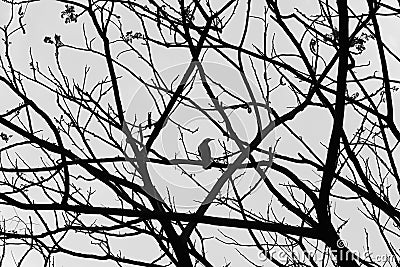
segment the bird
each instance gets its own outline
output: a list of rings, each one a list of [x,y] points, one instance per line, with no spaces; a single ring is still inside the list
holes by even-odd
[[[209,167],[213,161],[211,155],[211,151],[209,146],[209,142],[213,140],[215,140],[211,138],[205,138],[200,144],[198,147],[198,151],[201,159],[203,168],[205,169],[209,168]]]

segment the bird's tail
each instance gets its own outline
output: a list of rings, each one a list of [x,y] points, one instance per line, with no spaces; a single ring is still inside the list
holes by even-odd
[[[207,160],[203,160],[202,163],[202,167],[205,169],[209,169],[211,164],[213,163],[213,160],[211,159]]]

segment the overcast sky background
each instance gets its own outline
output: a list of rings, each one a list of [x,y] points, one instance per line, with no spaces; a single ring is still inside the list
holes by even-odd
[[[55,70],[54,47],[43,42],[44,37],[59,34],[64,43],[76,46],[84,46],[82,30],[83,23],[90,39],[96,36],[95,47],[99,48],[101,44],[87,16],[80,17],[77,23],[65,24],[59,15],[64,8],[64,4],[48,0],[29,5],[24,19],[26,34],[17,33],[13,38],[10,52],[15,68],[29,74],[29,48],[31,47],[34,60],[39,62],[40,69],[47,73],[47,66]],[[331,114],[318,108],[308,108],[288,124],[311,145],[323,161],[326,151],[322,143],[327,146],[332,124]],[[151,165],[150,171],[158,189],[163,190],[167,185],[176,197],[178,207],[184,212],[194,208],[193,199],[201,200],[204,192],[186,180],[178,180],[180,171],[167,167]],[[117,67],[118,75],[122,76],[120,82],[121,96],[126,113],[126,120],[132,120],[135,114],[139,121],[145,121],[148,110],[155,110],[154,103],[139,82],[122,69]],[[60,58],[63,69],[69,77],[81,83],[84,65],[91,66],[88,82],[91,86],[107,75],[105,60],[99,56],[76,51],[66,48],[60,48]],[[351,218],[342,232],[351,249],[363,250],[365,234],[364,228],[376,230],[371,223],[365,220],[357,209],[359,202],[336,201],[338,214],[343,218]],[[168,49],[152,46],[155,64],[167,81],[172,82],[176,75],[182,75],[190,59],[188,51],[174,48]],[[248,99],[244,86],[237,72],[226,64],[225,60],[210,51],[205,58],[205,71],[225,85],[234,93]],[[206,120],[195,111],[188,109],[180,109],[175,112],[172,118],[192,128],[200,127],[198,133],[186,138],[189,151],[195,152],[202,139],[209,136],[223,140],[216,128],[210,127]],[[213,238],[207,241],[211,261],[217,266],[222,266],[226,259],[232,262],[231,266],[248,265],[232,246],[223,246]],[[145,236],[112,244],[127,254],[144,259],[152,257],[151,249],[158,249],[153,241]],[[183,150],[179,143],[176,128],[170,122],[153,146],[159,151],[163,151],[169,158],[173,158],[175,154],[183,158]],[[275,130],[263,145],[264,149],[281,137],[277,149],[278,153],[297,157],[298,151],[308,156],[303,147],[292,139],[283,127]],[[28,95],[53,118],[59,116],[54,95],[43,88],[30,83],[27,87]],[[232,114],[231,118],[240,137],[250,141],[253,137],[256,129],[254,113],[249,114],[244,110]],[[400,51],[400,38],[397,33],[398,24],[392,19],[381,19],[381,29],[384,41],[394,51]],[[223,34],[224,38],[235,43],[240,40],[239,29],[243,29],[243,16],[247,1],[240,1],[237,13]],[[271,96],[271,106],[281,114],[297,103],[288,88],[282,88]],[[152,77],[150,72],[136,56],[126,54],[119,57],[120,62],[126,65],[139,76],[146,80]],[[295,7],[310,15],[318,11],[314,1],[286,1],[279,1],[282,13],[291,13]],[[57,255],[56,266],[70,266],[75,263],[84,266],[115,266],[109,262],[86,261],[61,254]],[[246,45],[250,49],[252,44],[262,47],[263,24],[260,20],[252,19]],[[295,51],[275,23],[271,22],[268,37],[271,42],[272,33],[276,33],[275,40],[277,52]],[[246,202],[246,206],[265,214],[265,205],[270,193],[262,186],[253,197]],[[375,44],[371,42],[366,45],[367,51],[357,58],[359,63],[371,61],[371,67],[364,72],[369,75],[374,68],[380,73]],[[197,174],[198,178],[210,189],[220,173],[217,169],[204,171],[200,168],[188,167],[189,171]],[[85,251],[91,249],[85,237],[74,234],[66,242],[72,249]],[[125,31],[142,31],[137,22],[125,10],[117,9],[122,18]],[[7,93],[1,85],[1,112],[15,106],[19,101],[16,97]],[[312,169],[287,164],[304,179],[315,182],[320,178]],[[96,201],[101,204],[114,205],[119,204],[103,187],[99,186]],[[247,245],[252,241],[245,230],[223,229],[225,234],[231,234]],[[199,89],[190,94],[191,98],[205,106],[210,102],[199,84]],[[248,186],[257,182],[258,177],[251,170],[240,182],[240,189],[245,190]],[[117,152],[99,143],[94,149],[99,156],[116,156]],[[1,1],[0,6],[0,25],[6,24],[10,15],[8,5]],[[391,79],[399,79],[398,64],[388,55]],[[350,4],[357,13],[366,8],[365,0],[352,0]],[[382,240],[377,238],[377,232],[369,231],[374,246],[373,250],[379,253]],[[199,226],[209,237],[221,236],[216,227]],[[354,129],[354,114],[347,112],[345,120],[346,129]],[[262,1],[253,1],[253,15],[262,15]],[[30,150],[21,152],[33,163],[40,164],[40,160]],[[243,252],[253,259],[257,258],[258,250],[242,247]],[[400,99],[398,94],[393,94],[395,114],[400,112]],[[209,215],[228,216],[223,208],[211,209]],[[258,92],[255,77],[248,74],[258,100],[261,96]],[[40,262],[38,257],[32,254],[29,259],[30,266],[39,266]],[[16,211],[5,209],[0,212],[5,218],[14,212],[26,214]],[[221,152],[215,140],[211,146],[214,155]],[[289,23],[295,35],[300,37],[300,28]],[[15,266],[9,253],[4,266]],[[282,176],[272,173],[271,178],[278,184]],[[124,47],[117,43],[113,48],[114,55]],[[262,71],[260,62],[255,62],[261,78]],[[120,37],[115,30],[111,32],[111,39]],[[272,83],[277,81],[276,73],[271,71]],[[247,73],[251,75],[250,62],[246,62]],[[0,51],[4,57],[4,46],[2,43]],[[397,1],[384,2],[396,6]],[[399,162],[398,149],[394,158]],[[330,75],[335,78],[335,67]],[[134,45],[144,51],[144,46]],[[339,187],[336,192],[346,192]],[[287,218],[288,223],[297,223]],[[37,127],[43,123],[38,119]],[[17,248],[13,253],[18,256]],[[236,59],[236,55],[232,52],[232,57]],[[400,122],[400,118],[396,117],[396,122]],[[15,19],[14,26],[18,25]]]

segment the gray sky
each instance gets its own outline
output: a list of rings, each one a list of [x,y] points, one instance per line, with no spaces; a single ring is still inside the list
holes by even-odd
[[[14,68],[29,74],[29,48],[43,72],[47,73],[47,66],[56,71],[53,46],[43,42],[44,37],[59,34],[63,43],[74,46],[84,46],[82,30],[84,24],[89,39],[96,37],[94,47],[101,50],[101,44],[87,16],[80,17],[77,23],[66,24],[59,16],[65,5],[48,0],[30,4],[23,19],[26,24],[26,34],[17,33],[12,39],[11,52]],[[150,174],[163,197],[167,196],[166,187],[174,195],[178,208],[184,211],[194,211],[197,204],[193,200],[202,201],[205,192],[182,175],[179,169],[157,165],[150,165]],[[332,124],[331,114],[315,107],[307,109],[288,124],[308,143],[319,157],[324,161]],[[341,233],[352,249],[363,250],[365,234],[364,228],[368,229],[375,253],[385,253],[378,248],[383,244],[373,225],[363,217],[357,209],[361,203],[335,199],[336,210],[341,217],[350,220]],[[145,121],[150,110],[155,114],[157,109],[146,89],[124,69],[117,67],[122,100],[127,120]],[[59,50],[63,69],[69,78],[81,84],[86,64],[91,68],[87,82],[90,87],[107,75],[105,60],[97,55],[75,51],[66,47]],[[196,154],[198,145],[206,136],[225,141],[219,132],[197,110],[181,107],[170,117],[176,122],[191,129],[199,128],[197,133],[190,135],[185,133],[187,149]],[[191,57],[187,50],[172,48],[167,50],[153,45],[152,50],[156,66],[168,85],[179,75],[178,83]],[[211,50],[205,57],[205,71],[229,89],[233,94],[250,100],[244,85],[237,72]],[[136,237],[128,240],[112,242],[115,253],[119,250],[133,257],[148,261],[158,246],[147,237]],[[294,140],[282,126],[275,130],[262,145],[265,150],[279,140],[276,153],[296,157],[299,152],[306,156],[310,156],[299,142]],[[169,158],[186,156],[179,139],[179,132],[173,122],[169,122],[153,146]],[[246,263],[233,246],[222,245],[214,238],[207,241],[209,259],[217,266],[222,266],[226,260],[232,262],[231,266],[241,266]],[[27,83],[27,94],[53,118],[60,115],[53,94],[43,87]],[[230,113],[230,118],[238,135],[245,140],[252,140],[256,131],[255,113],[248,114],[245,110]],[[296,105],[296,100],[288,87],[283,86],[271,93],[271,106],[281,114]],[[119,55],[118,60],[136,74],[147,81],[153,78],[149,69],[135,53]],[[240,41],[245,1],[241,1],[235,16],[223,34],[224,38],[235,43]],[[400,49],[400,38],[396,33],[396,25],[393,19],[382,19],[381,29],[385,43],[396,52]],[[375,44],[371,42],[366,45],[367,51],[357,58],[357,62],[371,63],[370,67],[357,71],[360,76],[371,74],[379,65]],[[245,48],[254,51],[252,44],[262,48],[263,26],[261,20],[251,18],[250,29]],[[270,193],[263,187],[254,192],[254,197],[247,199],[246,206],[265,215]],[[287,41],[287,37],[271,21],[268,38],[271,43],[274,32],[277,53],[294,52],[294,47]],[[187,171],[196,174],[196,178],[209,190],[220,175],[219,170],[204,170],[200,167],[186,166]],[[282,13],[286,14],[293,11],[294,5],[308,15],[317,12],[315,1],[286,1],[279,1]],[[63,241],[65,246],[75,250],[92,251],[93,247],[88,242],[88,237],[72,234]],[[97,192],[93,201],[100,205],[111,206],[119,204],[106,188],[93,182]],[[109,262],[102,263],[82,260],[63,255],[57,255],[56,266],[69,266],[76,263],[85,266],[112,266]],[[311,169],[288,164],[301,178],[317,184],[321,174]],[[207,107],[211,103],[198,82],[190,94],[191,99],[203,107]],[[139,21],[121,9],[124,31],[140,31]],[[255,184],[259,178],[251,169],[240,180],[238,188],[242,193],[250,186]],[[119,153],[101,142],[93,141],[93,148],[97,156],[115,156]],[[246,58],[245,63],[246,72],[258,102],[263,100],[257,88],[257,82],[252,72],[250,62]],[[247,245],[252,241],[245,230],[221,229],[226,234],[230,234]],[[16,105],[17,98],[7,93],[0,87],[2,98],[2,112]],[[357,116],[351,111],[347,111],[345,121],[346,130],[353,131]],[[10,13],[5,2],[0,2],[0,25],[7,23]],[[288,223],[298,223],[274,200],[273,204],[279,216],[284,217]],[[217,227],[199,226],[206,236],[223,238]],[[398,79],[397,63],[388,55],[391,79]],[[40,164],[40,160],[32,150],[21,151],[23,156],[29,158],[31,164]],[[227,210],[217,206],[206,213],[211,215],[228,216]],[[262,3],[254,1],[252,15],[263,15]],[[277,185],[287,180],[283,176],[269,172],[271,180]],[[251,259],[256,260],[258,253],[256,249],[240,248]],[[222,151],[217,141],[213,141],[211,147],[213,155],[219,155]],[[400,111],[399,94],[394,93],[393,100],[396,115]],[[359,12],[365,5],[364,1],[351,1],[352,7]],[[270,67],[271,84],[277,84],[280,76]],[[37,256],[29,255],[29,266],[39,266],[40,262]],[[117,43],[112,46],[114,56],[124,49],[123,44]],[[294,24],[289,23],[294,35],[300,39],[300,28]],[[3,266],[14,266],[10,250]],[[134,47],[145,54],[145,47],[134,39]],[[17,211],[3,209],[1,215],[5,218]],[[120,37],[115,28],[110,33],[112,39]],[[262,64],[254,62],[257,69],[262,78]],[[349,193],[338,185],[333,192]],[[227,102],[233,100],[225,94],[220,97]],[[47,128],[43,133],[44,138],[51,136]],[[336,66],[329,75],[336,78]],[[398,149],[393,152],[399,164]],[[47,214],[49,222],[53,223],[52,214]],[[79,182],[86,191],[90,186]],[[326,50],[327,59],[334,52]],[[227,145],[237,149],[231,140]],[[19,256],[19,248],[11,252]],[[0,49],[2,57],[4,54],[4,44]],[[44,124],[38,118],[37,127]],[[161,99],[156,97],[158,104],[162,105]],[[18,215],[25,216],[23,212],[18,211]],[[387,1],[388,5],[397,1]],[[232,52],[232,58],[236,59],[236,55]],[[155,29],[148,27],[153,34]],[[396,123],[400,118],[395,115]],[[269,121],[264,119],[264,126]],[[216,93],[219,89],[213,86]],[[111,97],[108,103],[113,104]],[[263,118],[267,117],[264,110]],[[243,173],[239,170],[236,175]]]

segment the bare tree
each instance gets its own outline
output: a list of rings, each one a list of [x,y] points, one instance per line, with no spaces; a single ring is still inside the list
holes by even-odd
[[[1,177],[0,188],[1,210],[1,266],[61,266],[71,264],[118,266],[399,266],[400,191],[398,109],[399,104],[397,68],[400,61],[395,33],[400,13],[400,2],[386,0],[336,1],[217,1],[202,0],[94,1],[15,1],[3,0],[0,4],[2,44],[0,59],[1,67]]]

